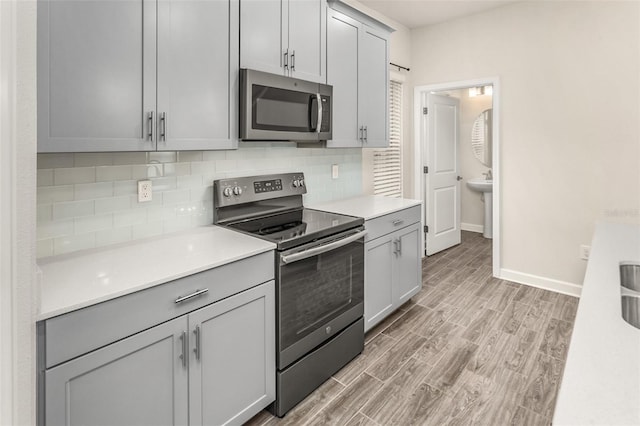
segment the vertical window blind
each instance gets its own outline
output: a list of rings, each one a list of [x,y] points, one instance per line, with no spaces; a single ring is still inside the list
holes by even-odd
[[[389,87],[389,138],[390,142],[388,148],[374,150],[373,166],[374,194],[396,197],[402,197],[402,88],[402,82],[391,80]]]

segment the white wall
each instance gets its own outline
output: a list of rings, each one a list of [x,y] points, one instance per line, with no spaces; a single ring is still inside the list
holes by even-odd
[[[0,423],[10,425],[35,425],[35,307],[37,300],[34,289],[35,255],[35,187],[36,131],[35,127],[36,99],[36,31],[36,3],[32,1],[6,0],[0,3],[0,70],[2,86],[1,94],[0,143],[1,187],[0,232],[2,261],[0,275],[0,340]]]
[[[412,81],[415,86],[499,76],[501,85],[501,115],[502,255],[502,268],[510,277],[568,288],[582,283],[586,263],[578,258],[578,245],[590,243],[596,220],[640,223],[640,152],[639,129],[640,103],[640,2],[538,1],[515,3],[454,21],[412,31]]]

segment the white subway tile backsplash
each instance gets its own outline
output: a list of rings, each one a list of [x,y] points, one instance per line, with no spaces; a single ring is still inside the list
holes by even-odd
[[[177,152],[148,152],[147,155],[147,163],[152,163],[156,162],[163,163],[173,163],[177,162]]]
[[[108,166],[96,167],[96,181],[100,182],[105,181],[111,181],[132,180],[132,166],[128,165],[120,165],[118,166]]]
[[[53,175],[54,177],[53,169],[39,169],[37,172],[37,187],[48,186],[50,186],[54,184],[54,180]]]
[[[362,154],[360,149],[340,149],[298,148],[292,143],[250,143],[240,142],[238,150],[210,151],[51,154],[38,154],[37,223],[37,251],[39,257],[64,253],[208,225],[213,223],[213,195],[212,184],[215,179],[241,176],[301,171],[305,173],[309,193],[303,197],[305,203],[324,201],[361,194]],[[153,185],[153,201],[141,203],[137,202],[137,181],[151,178]],[[331,180],[331,164],[340,164],[340,179]]]
[[[99,214],[117,211],[130,209],[132,205],[132,197],[128,195],[129,196],[120,196],[111,198],[99,199],[95,200],[95,208],[96,214]]]
[[[163,166],[164,176],[182,176],[191,174],[191,167],[190,163],[165,163]]]
[[[88,233],[90,234],[72,235],[56,238],[53,241],[53,249],[55,255],[67,253],[91,248],[95,247],[96,240],[95,239],[95,233]]]
[[[94,202],[93,200],[82,200],[84,201],[62,202],[53,204],[53,209],[52,220],[58,220],[83,216],[92,215],[95,213]]]
[[[180,162],[194,162],[203,161],[203,152],[201,151],[181,151],[177,153],[177,161]]]
[[[77,153],[73,154],[74,158],[74,167],[98,166],[113,165],[113,153]]]
[[[73,154],[63,153],[57,153],[53,154],[39,154],[37,158],[37,169],[62,168],[69,168],[74,166],[74,161]]]
[[[37,212],[37,221],[38,223],[43,222],[47,222],[52,220],[52,204],[37,204],[36,210]]]
[[[188,202],[190,199],[190,190],[186,189],[180,189],[176,190],[165,191],[163,194],[163,205],[168,206],[175,204]]]
[[[122,227],[132,225],[136,225],[143,224],[147,222],[147,209],[138,209],[134,210],[115,212],[113,215],[113,223],[115,227]]]
[[[45,240],[41,240],[36,242],[36,254],[38,258],[42,258],[44,257],[51,256],[54,254],[53,247],[53,240],[51,239],[47,239]]]
[[[126,226],[128,227],[115,228],[107,230],[97,231],[95,234],[95,242],[96,246],[102,246],[124,242],[132,239],[132,226]]]
[[[72,235],[74,234],[74,226],[73,219],[66,219],[68,220],[55,221],[51,221],[38,223],[37,240],[51,239],[57,237]]]
[[[147,164],[147,152],[116,152],[112,153],[113,157],[113,165],[126,165]]]
[[[100,183],[80,184],[76,184],[74,187],[74,200],[80,200],[93,199],[97,198],[112,197],[114,194],[113,188],[114,182],[98,182]]]
[[[60,168],[54,169],[54,185],[63,185],[96,182],[96,169],[93,167],[74,167],[72,168]]]
[[[109,213],[109,214],[82,217],[74,219],[74,234],[83,234],[92,232],[97,230],[104,229],[108,229],[113,228],[114,225],[113,214]]]

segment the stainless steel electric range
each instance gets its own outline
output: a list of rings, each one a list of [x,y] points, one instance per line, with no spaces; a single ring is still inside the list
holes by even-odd
[[[225,179],[214,181],[214,223],[273,242],[277,245],[275,261],[276,275],[276,331],[277,365],[276,400],[269,409],[276,415],[281,417],[364,349],[363,299],[364,295],[364,238],[363,219],[354,217],[304,208],[301,196],[307,192],[303,173],[281,174]]]

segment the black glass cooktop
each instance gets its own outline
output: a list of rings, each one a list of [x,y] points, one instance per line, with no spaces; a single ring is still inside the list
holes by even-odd
[[[297,210],[256,218],[229,223],[229,227],[273,242],[278,245],[278,250],[283,250],[301,245],[314,240],[332,235],[362,225],[365,221],[361,218],[304,208]]]

